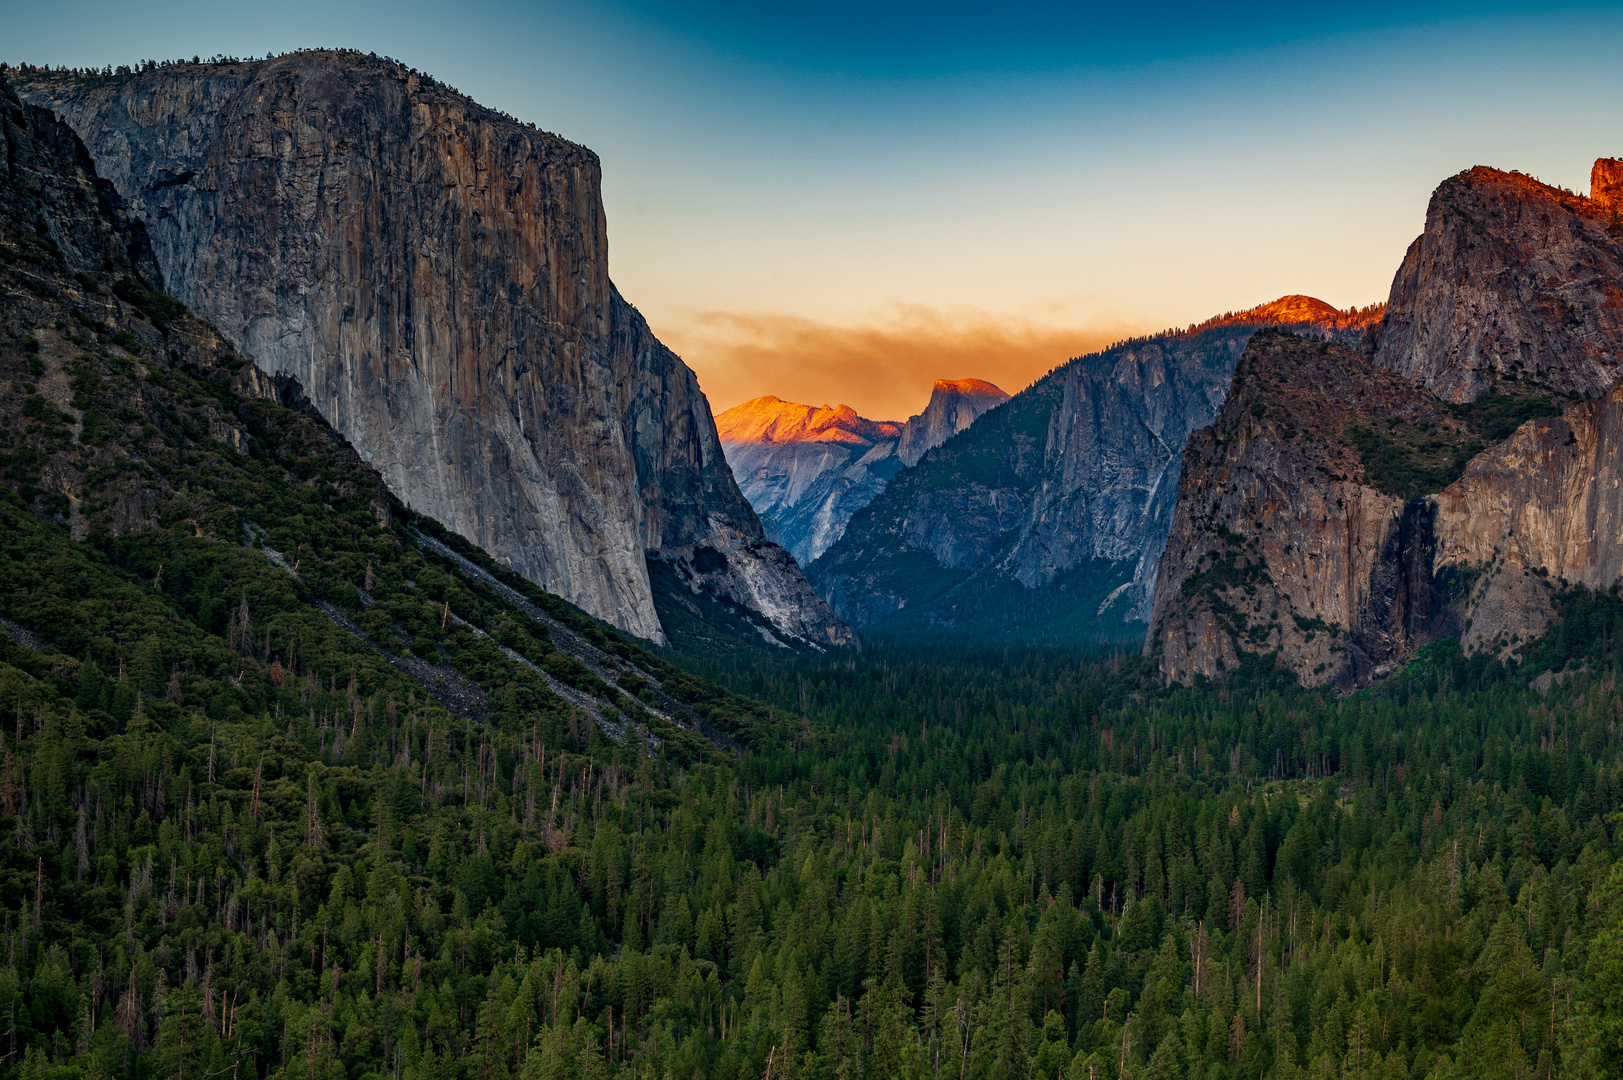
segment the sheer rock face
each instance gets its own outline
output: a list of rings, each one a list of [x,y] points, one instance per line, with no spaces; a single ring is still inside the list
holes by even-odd
[[[1456,422],[1435,396],[1389,373],[1372,368],[1349,347],[1274,333],[1253,337],[1235,374],[1233,388],[1216,423],[1193,434],[1186,449],[1173,524],[1159,565],[1146,652],[1158,657],[1163,675],[1174,681],[1217,676],[1240,665],[1243,653],[1274,653],[1306,683],[1351,685],[1377,675],[1434,632],[1428,510],[1371,487],[1348,433],[1351,426],[1385,418],[1451,428]]]
[[[1560,581],[1607,591],[1623,578],[1623,388],[1569,408],[1563,416],[1527,421],[1509,439],[1476,455],[1458,479],[1438,493],[1407,501],[1373,488],[1349,432],[1388,418],[1444,436],[1464,436],[1457,414],[1425,389],[1369,365],[1349,350],[1286,338],[1257,338],[1244,356],[1220,419],[1188,442],[1174,525],[1161,563],[1147,648],[1169,681],[1219,675],[1240,665],[1244,653],[1270,654],[1307,684],[1363,685],[1392,669],[1419,645],[1457,635],[1465,651],[1508,657],[1557,618],[1552,598]]]
[[[1589,398],[1608,392],[1623,371],[1623,232],[1612,209],[1621,174],[1614,161],[1602,158],[1593,169],[1594,199],[1552,188],[1523,175],[1478,167],[1449,178],[1433,193],[1423,234],[1412,244],[1394,280],[1385,318],[1370,334],[1365,347],[1377,366],[1394,371],[1452,402],[1471,402],[1488,390],[1495,377],[1513,377]]]
[[[716,416],[722,446],[741,489],[761,519],[767,536],[789,550],[801,565],[809,565],[842,535],[851,516],[873,499],[902,465],[895,450],[903,428],[900,424],[862,419],[848,405],[811,407],[764,396],[732,408]]]
[[[1434,506],[1437,567],[1458,569],[1468,575],[1468,625],[1460,639],[1467,653],[1487,649],[1507,653],[1516,639],[1537,636],[1555,616],[1549,602],[1551,583],[1565,581],[1605,592],[1623,580],[1623,387],[1602,397],[1570,407],[1561,417],[1528,421],[1508,440],[1474,458],[1462,477],[1429,501]]]
[[[22,103],[5,77],[0,74],[0,137],[9,184],[0,193],[0,200],[9,218],[26,223],[44,243],[54,244],[65,269],[75,273],[115,272],[129,275],[153,290],[164,291],[164,281],[144,225],[132,219],[113,184],[98,175],[87,149],[73,131],[45,109]]]
[[[1226,379],[1245,340],[1240,336],[1219,334],[1212,341],[1149,343],[1124,350],[1107,373],[1079,363],[1066,369],[1059,407],[1050,416],[1042,478],[1031,497],[1029,513],[1010,563],[1015,577],[1028,588],[1037,588],[1086,559],[1133,563],[1133,578],[1126,597],[1127,619],[1146,619],[1161,543],[1169,527],[1177,492],[1183,446],[1192,432],[1211,421],[1223,403]]]
[[[609,281],[598,159],[589,150],[504,117],[395,64],[349,53],[311,52],[255,63],[165,67],[95,88],[42,76],[22,91],[66,119],[148,229],[171,292],[218,326],[266,371],[297,377],[318,409],[377,468],[400,499],[444,522],[544,587],[640,637],[665,640],[652,598],[647,558],[687,562],[703,546],[730,552],[729,590],[790,595],[809,591],[790,560],[775,558],[725,464],[707,404],[690,370],[657,340]],[[824,643],[850,639],[825,606],[815,603],[770,617],[775,631]]]
[[[973,378],[957,380],[937,380],[933,386],[931,398],[924,412],[909,418],[901,433],[898,455],[905,466],[912,467],[930,450],[941,445],[954,435],[966,429],[984,412],[1008,400],[1010,396],[992,383]]]

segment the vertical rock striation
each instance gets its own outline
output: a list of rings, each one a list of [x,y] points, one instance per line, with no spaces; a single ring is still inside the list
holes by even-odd
[[[686,365],[657,340],[609,281],[599,162],[589,150],[489,110],[400,65],[355,53],[322,51],[251,63],[176,65],[99,83],[40,75],[21,89],[66,119],[148,229],[171,292],[218,326],[265,370],[298,378],[316,407],[415,509],[434,516],[551,591],[644,639],[665,640],[650,581],[649,559],[691,569],[701,548],[725,554],[727,570],[677,575],[689,588],[719,588],[767,617],[771,632],[825,644],[849,641],[849,632],[813,597],[793,563],[773,550],[727,469],[707,405]]]
[[[1106,371],[1099,366],[1075,363],[1065,369],[1059,405],[1050,416],[1042,478],[1032,493],[1029,513],[1009,562],[1014,577],[1028,589],[1037,588],[1088,560],[1131,565],[1129,588],[1119,596],[1126,620],[1145,619],[1162,538],[1170,524],[1184,445],[1192,431],[1211,421],[1223,401],[1225,386],[1245,337],[1220,330],[1208,340],[1149,342],[1122,350]]]
[[[0,322],[12,343],[6,365],[17,378],[0,397],[0,421],[9,451],[3,485],[40,519],[66,526],[73,540],[96,540],[154,527],[180,513],[198,537],[224,526],[228,539],[242,540],[238,516],[214,496],[236,485],[185,492],[173,485],[193,475],[175,467],[233,470],[227,459],[250,455],[256,434],[277,441],[280,452],[337,469],[328,492],[341,511],[362,510],[386,527],[390,521],[388,492],[380,479],[323,423],[259,407],[265,401],[308,412],[296,382],[267,375],[246,361],[221,334],[163,295],[164,279],[142,221],[131,216],[113,184],[98,175],[84,143],[49,110],[20,102],[0,65]],[[203,379],[224,395],[195,394]]]

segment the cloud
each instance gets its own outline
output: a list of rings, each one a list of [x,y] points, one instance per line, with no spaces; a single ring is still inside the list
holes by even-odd
[[[715,413],[766,393],[811,405],[847,404],[869,419],[903,420],[923,409],[935,379],[982,378],[1014,394],[1065,360],[1097,350],[1140,329],[1117,324],[1081,328],[1048,324],[1026,316],[997,314],[970,308],[942,309],[909,304],[865,325],[840,325],[783,313],[700,312],[679,325],[659,327],[659,335],[693,367]]]

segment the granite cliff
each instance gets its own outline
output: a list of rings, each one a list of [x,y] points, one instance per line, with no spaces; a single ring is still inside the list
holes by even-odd
[[[1259,327],[1285,324],[1328,338],[1351,338],[1379,314],[1373,310],[1341,312],[1311,298],[1294,296],[1177,331],[1134,340],[1067,363],[990,412],[892,479],[884,492],[853,518],[843,537],[807,570],[813,582],[843,620],[884,633],[930,635],[949,632],[1052,640],[1114,638],[1141,633],[1172,513],[1184,443],[1191,432],[1216,418],[1244,344]]]
[[[1549,186],[1522,174],[1477,166],[1442,182],[1431,199],[1423,232],[1411,245],[1395,277],[1384,319],[1370,334],[1365,349],[1377,366],[1396,372],[1452,402],[1470,402],[1487,392],[1496,380],[1516,379],[1559,392],[1591,397],[1606,393],[1623,373],[1623,230],[1615,211],[1619,172],[1611,159],[1601,159],[1593,169],[1591,199]]]
[[[1623,358],[1623,250],[1613,241],[1623,169],[1603,158],[1594,166],[1590,199],[1551,188],[1521,175],[1477,168],[1445,181],[1431,201],[1426,227],[1397,273],[1385,317],[1367,333],[1360,355],[1287,336],[1253,339],[1221,417],[1188,443],[1172,534],[1162,557],[1146,647],[1169,680],[1220,674],[1253,657],[1270,656],[1305,682],[1357,686],[1378,678],[1426,642],[1457,637],[1465,651],[1509,658],[1557,619],[1560,590],[1573,585],[1608,591],[1623,581],[1623,496],[1616,463],[1623,411],[1617,380]]]
[[[738,608],[760,633],[824,645],[850,642],[851,634],[813,594],[791,558],[766,538],[727,467],[707,404],[691,371],[657,340],[609,280],[598,159],[589,150],[499,114],[395,63],[350,52],[316,50],[252,63],[177,64],[104,79],[34,74],[18,78],[21,95],[56,112],[72,126],[148,232],[171,292],[216,325],[266,372],[296,377],[315,406],[412,508],[435,517],[545,588],[641,638],[665,641],[661,612],[708,594]],[[672,586],[656,598],[652,577]]]

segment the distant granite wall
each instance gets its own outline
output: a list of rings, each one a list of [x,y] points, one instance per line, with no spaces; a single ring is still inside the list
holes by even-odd
[[[901,433],[898,454],[903,464],[911,468],[930,450],[941,445],[950,437],[966,429],[984,412],[1008,400],[1010,395],[991,383],[972,378],[957,380],[938,380],[934,383],[930,400],[922,413],[909,418]]]

